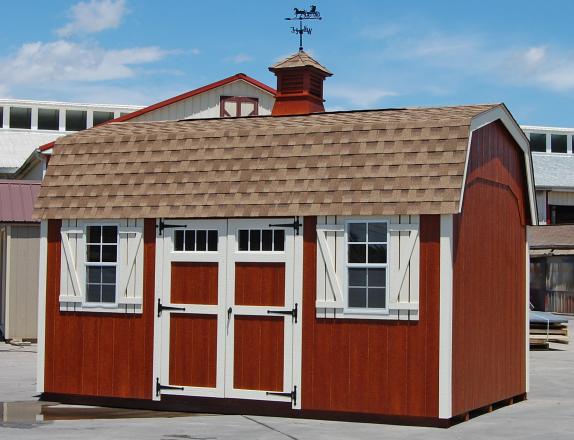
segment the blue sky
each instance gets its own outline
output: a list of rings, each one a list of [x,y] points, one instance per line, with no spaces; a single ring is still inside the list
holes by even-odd
[[[574,126],[574,1],[529,2],[525,1],[362,1],[316,0],[316,4],[324,19],[310,24],[314,33],[306,39],[305,48],[335,74],[325,85],[326,108],[330,110],[505,102],[521,124]],[[0,97],[107,103],[150,104],[242,71],[274,87],[276,80],[266,68],[280,58],[296,51],[299,44],[283,18],[290,15],[293,7],[307,8],[310,3],[272,0],[215,1],[131,0],[38,1],[30,2],[7,2],[2,5],[2,31],[0,35]]]

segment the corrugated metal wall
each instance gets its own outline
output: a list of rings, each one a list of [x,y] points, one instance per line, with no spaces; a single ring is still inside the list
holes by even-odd
[[[40,225],[33,225],[11,225],[9,231],[9,245],[10,259],[9,270],[7,274],[7,291],[8,297],[7,306],[6,339],[37,339],[37,306],[39,261]]]

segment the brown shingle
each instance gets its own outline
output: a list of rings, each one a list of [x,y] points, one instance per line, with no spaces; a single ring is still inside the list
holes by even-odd
[[[36,206],[35,215],[41,218],[233,217],[246,216],[443,214],[457,212],[468,145],[469,127],[473,117],[496,106],[470,106],[325,113],[297,116],[196,120],[165,122],[128,122],[108,124],[61,138],[57,142]]]

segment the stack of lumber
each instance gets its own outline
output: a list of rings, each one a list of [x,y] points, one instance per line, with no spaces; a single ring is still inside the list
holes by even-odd
[[[530,314],[530,330],[529,335],[531,348],[548,348],[550,343],[569,344],[568,328],[568,320],[559,316],[544,312],[536,312],[532,311]]]

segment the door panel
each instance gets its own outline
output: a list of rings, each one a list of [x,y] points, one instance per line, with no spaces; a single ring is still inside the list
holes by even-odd
[[[203,304],[216,305],[218,302],[218,262],[171,262],[171,302],[175,304]]]
[[[212,315],[180,314],[172,313],[170,320],[169,383],[176,386],[205,387],[215,388],[216,384],[217,362],[217,316]]]
[[[252,263],[244,262],[235,264],[235,305],[242,305],[269,306],[285,306],[285,263]]]
[[[239,389],[271,391],[283,391],[284,359],[284,326],[283,317],[236,316],[234,324],[234,388]]]

